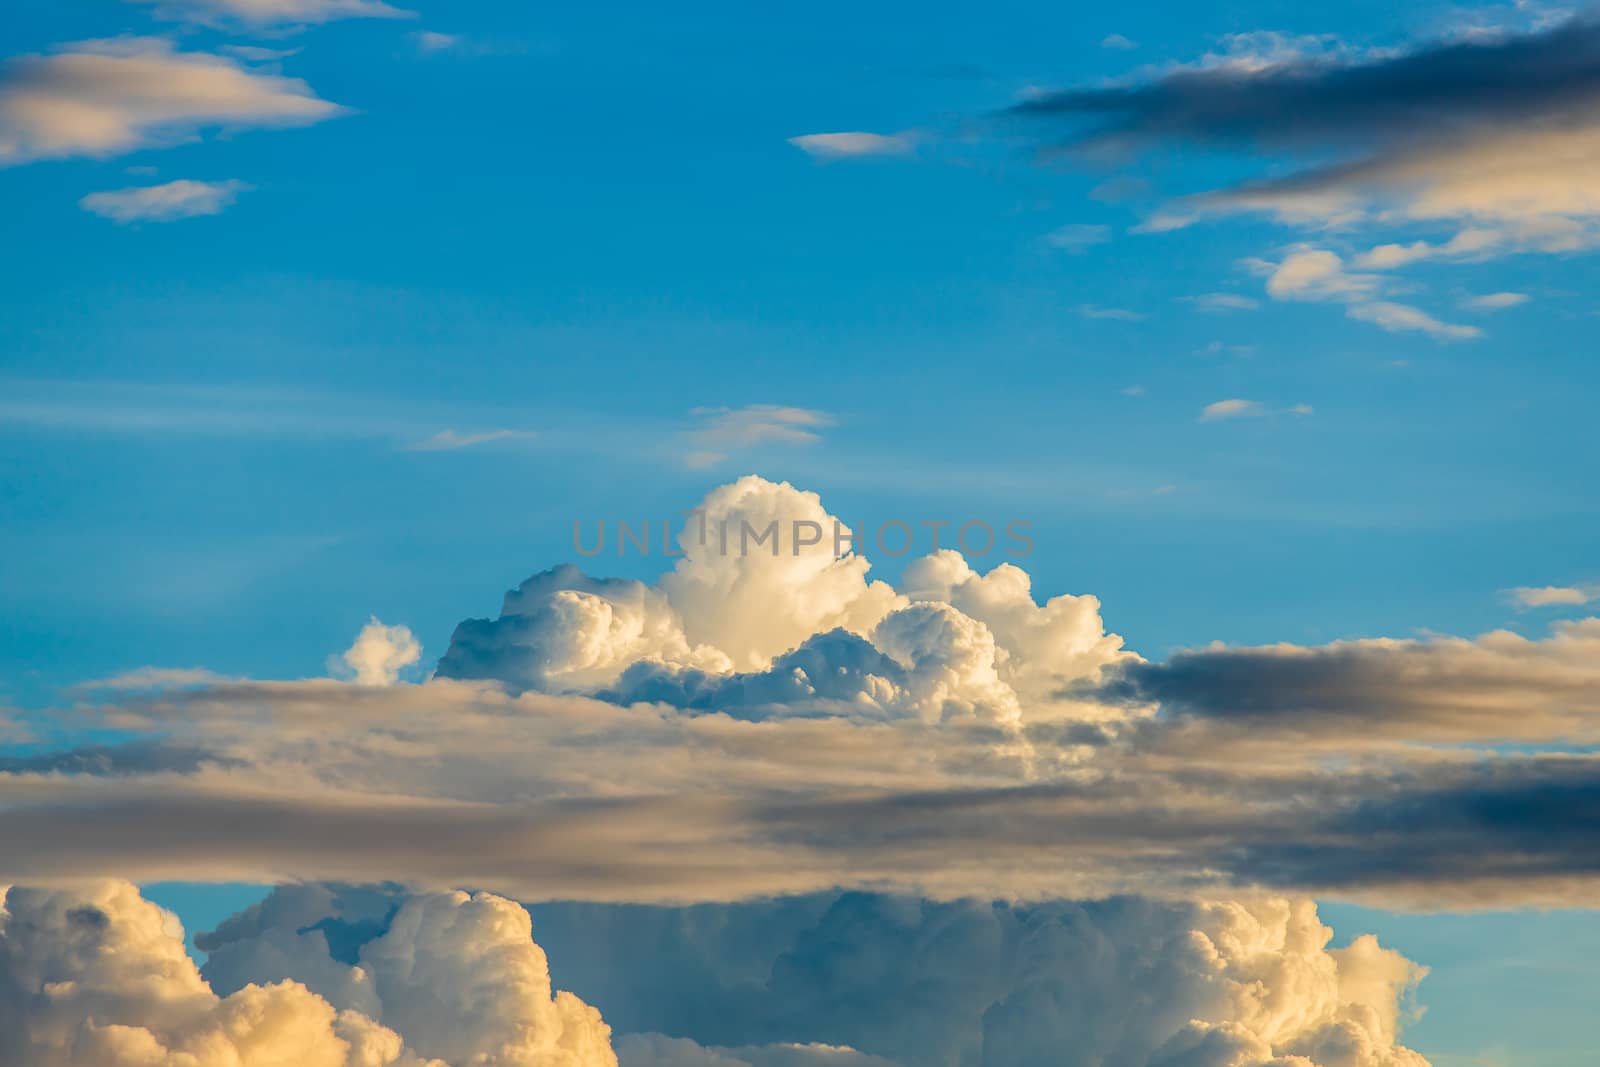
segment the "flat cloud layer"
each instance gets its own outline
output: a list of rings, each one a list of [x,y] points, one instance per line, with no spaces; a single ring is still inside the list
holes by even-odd
[[[374,623],[357,649],[382,646],[363,682],[189,679],[180,689],[89,688],[51,720],[97,731],[91,741],[0,766],[0,877],[23,881],[116,872],[139,879],[404,881],[440,888],[466,883],[525,899],[695,902],[852,887],[941,897],[1076,898],[1123,892],[1179,896],[1270,887],[1427,908],[1589,900],[1600,864],[1592,814],[1600,789],[1595,694],[1600,691],[1600,619],[1561,622],[1542,640],[1513,635],[1193,651],[1153,664],[1125,651],[1088,595],[1035,602],[1025,572],[1005,563],[982,574],[953,552],[908,565],[899,590],[868,579],[865,559],[835,554],[829,537],[799,553],[706,551],[690,528],[684,557],[656,583],[591,578],[568,566],[534,577],[507,596],[498,618],[463,622],[431,680],[391,685],[410,634]],[[712,492],[703,510],[715,520],[832,521],[814,495],[749,477]]]

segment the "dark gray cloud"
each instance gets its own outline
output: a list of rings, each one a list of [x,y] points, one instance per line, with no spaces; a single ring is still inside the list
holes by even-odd
[[[1505,33],[1426,45],[1406,52],[1353,59],[1314,55],[1256,64],[1225,63],[1207,68],[1178,69],[1132,85],[1052,91],[1014,106],[1008,114],[1030,122],[1046,122],[1069,143],[1089,146],[1111,144],[1135,145],[1173,139],[1222,146],[1319,147],[1331,140],[1354,143],[1427,141],[1492,125],[1549,120],[1574,113],[1600,99],[1600,21],[1586,15],[1542,31],[1525,34]]]
[[[193,746],[142,740],[121,744],[84,745],[62,750],[44,751],[22,756],[0,756],[0,774],[61,774],[115,776],[144,775],[162,772],[191,773],[208,763],[223,765],[234,763],[209,750]]]
[[[1125,705],[1158,704],[1167,719],[1193,718],[1255,731],[1410,740],[1600,741],[1600,622],[1583,620],[1556,625],[1553,637],[1539,643],[1502,631],[1471,640],[1443,637],[1418,640],[1372,640],[1339,642],[1319,647],[1279,646],[1204,649],[1179,652],[1165,661],[1118,664],[1101,684],[1079,688],[1074,695]]]

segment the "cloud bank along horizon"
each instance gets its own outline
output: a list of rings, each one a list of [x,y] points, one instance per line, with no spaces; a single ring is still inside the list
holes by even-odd
[[[1311,902],[1266,897],[1240,903],[1181,903],[1128,899],[1020,907],[969,901],[945,904],[859,894],[831,895],[720,909],[635,909],[556,904],[535,912],[497,895],[306,884],[287,886],[196,939],[210,953],[202,969],[185,953],[177,921],[125,882],[108,881],[61,888],[8,890],[0,919],[0,1054],[14,1067],[278,1067],[715,1067],[1021,1067],[1046,1061],[1076,1067],[1107,1063],[1168,1067],[1427,1067],[1427,1060],[1396,1042],[1422,969],[1367,936],[1334,950]],[[568,944],[572,971],[593,994],[553,990],[548,956],[535,940],[546,930]],[[630,1024],[613,1030],[593,1004],[601,998]]]

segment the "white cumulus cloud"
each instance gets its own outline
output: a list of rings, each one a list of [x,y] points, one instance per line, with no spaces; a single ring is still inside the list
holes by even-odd
[[[78,42],[52,54],[14,56],[0,72],[0,165],[77,156],[108,156],[193,139],[202,129],[304,126],[340,115],[342,108],[318,97],[303,80],[247,69],[233,59],[208,53],[179,51],[171,42],[157,37]]]

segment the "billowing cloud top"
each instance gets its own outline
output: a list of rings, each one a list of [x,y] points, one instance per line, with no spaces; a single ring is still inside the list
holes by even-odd
[[[1396,1039],[1421,968],[1366,936],[1336,950],[1311,901],[1267,898],[1242,903],[1065,902],[1026,908],[973,902],[941,904],[856,894],[811,897],[702,912],[556,905],[529,910],[493,894],[401,892],[314,884],[287,886],[196,939],[209,955],[201,972],[186,954],[177,921],[123,881],[0,892],[0,1056],[11,1067],[615,1067],[674,1067],[1091,1067],[1428,1067]],[[552,989],[551,964],[535,937],[555,939],[557,967],[585,987],[581,995]]]

